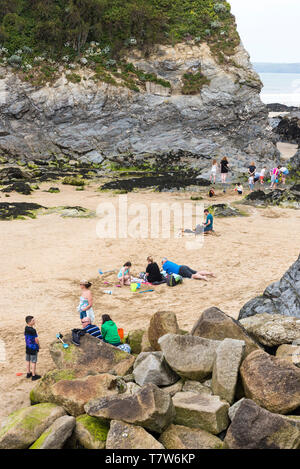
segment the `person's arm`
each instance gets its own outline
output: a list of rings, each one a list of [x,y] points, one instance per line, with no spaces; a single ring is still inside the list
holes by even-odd
[[[104,340],[107,333],[107,329],[106,331],[105,325],[102,325],[101,330],[102,337]]]
[[[88,305],[81,310],[82,312],[85,311],[89,310],[93,305],[93,301],[91,292],[88,292],[87,297]]]

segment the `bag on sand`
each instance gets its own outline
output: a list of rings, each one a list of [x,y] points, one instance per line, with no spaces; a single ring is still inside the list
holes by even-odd
[[[171,287],[173,287],[181,283],[182,283],[183,279],[180,275],[170,274],[172,275],[168,275],[167,280],[167,285]]]
[[[122,344],[117,347],[117,348],[125,352],[130,354],[131,352],[131,346],[130,348],[129,344]]]

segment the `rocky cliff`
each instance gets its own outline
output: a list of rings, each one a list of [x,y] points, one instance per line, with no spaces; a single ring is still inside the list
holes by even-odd
[[[172,154],[178,162],[201,171],[203,176],[207,175],[212,158],[230,157],[232,167],[238,171],[244,170],[253,158],[259,166],[263,163],[268,164],[279,157],[267,119],[267,111],[259,96],[262,84],[251,66],[248,55],[242,45],[237,46],[234,54],[222,63],[215,57],[207,43],[184,42],[171,46],[157,46],[147,59],[137,50],[132,50],[127,58],[137,69],[153,73],[158,77],[169,82],[170,88],[150,81],[146,83],[145,89],[134,91],[127,88],[93,80],[92,73],[86,68],[77,70],[81,77],[80,83],[71,83],[63,72],[57,81],[42,87],[36,87],[22,80],[16,72],[6,67],[0,67],[0,155],[19,160],[27,160],[56,158],[75,159],[100,163],[110,160],[122,164],[144,162],[159,164],[160,159]],[[200,72],[203,79],[198,91],[191,95],[184,94],[184,79]]]

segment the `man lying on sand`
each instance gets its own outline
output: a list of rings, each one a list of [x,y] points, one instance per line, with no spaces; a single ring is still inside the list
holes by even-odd
[[[166,258],[162,258],[162,265],[165,272],[170,275],[173,274],[178,274],[185,278],[199,279],[201,280],[208,281],[207,277],[215,277],[215,276],[212,272],[204,271],[196,271],[185,265],[179,265],[170,261]]]

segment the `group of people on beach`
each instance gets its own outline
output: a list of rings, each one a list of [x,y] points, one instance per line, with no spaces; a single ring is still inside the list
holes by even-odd
[[[258,182],[264,186],[268,171],[265,165],[258,173],[258,171],[254,161],[252,161],[248,168],[248,182],[250,193],[254,190],[256,182]],[[224,157],[219,164],[216,159],[213,160],[211,168],[210,182],[215,185],[216,181],[216,176],[219,169],[220,169],[221,179],[221,183],[225,185],[226,183],[228,174],[230,170],[228,159]],[[289,172],[288,168],[284,166],[278,165],[269,170],[269,175],[271,179],[270,189],[276,189],[278,183],[280,182],[285,186],[287,175],[288,177]],[[235,190],[239,195],[243,194],[243,187],[241,183],[238,183],[235,188]],[[223,192],[227,192],[225,186]]]

